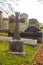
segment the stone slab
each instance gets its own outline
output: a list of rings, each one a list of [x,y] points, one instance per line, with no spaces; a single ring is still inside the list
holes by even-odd
[[[8,37],[0,36],[0,40],[13,42],[14,41],[21,41],[25,44],[33,45],[33,46],[37,45],[37,40],[29,39],[25,39],[21,38],[21,40],[16,40],[18,39],[13,40],[12,37]]]
[[[26,52],[13,52],[9,51],[8,53],[13,54],[24,56],[26,55]]]

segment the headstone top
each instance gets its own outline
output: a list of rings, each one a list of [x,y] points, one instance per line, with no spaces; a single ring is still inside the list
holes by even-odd
[[[28,19],[28,14],[24,13],[23,13],[20,15],[20,19],[23,19],[24,17],[25,23],[26,23]]]
[[[12,14],[13,15],[9,16],[9,23],[13,23],[15,20],[15,16]]]
[[[7,18],[3,18],[3,21],[8,21],[10,19]]]
[[[13,15],[9,16],[10,19],[14,19],[16,17],[12,14]]]
[[[29,26],[34,26],[38,27],[38,23],[39,24],[37,19],[32,18],[30,19],[29,20]]]

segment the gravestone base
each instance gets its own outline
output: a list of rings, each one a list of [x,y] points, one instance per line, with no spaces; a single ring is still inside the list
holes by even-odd
[[[15,55],[25,56],[27,54],[24,52],[12,52],[10,51],[7,53],[12,54],[17,54]]]
[[[25,52],[23,52],[23,42],[21,41],[12,41],[14,42],[9,42],[9,53],[21,55],[25,55]]]

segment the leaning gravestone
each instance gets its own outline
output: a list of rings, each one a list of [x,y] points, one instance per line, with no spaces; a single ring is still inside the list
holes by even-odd
[[[19,19],[19,13],[18,12],[15,13],[15,17],[13,17],[13,14],[12,17],[9,18],[9,24],[13,26],[10,26],[12,28],[10,29],[9,36],[12,36],[13,37],[13,40],[16,40],[12,42],[9,42],[9,50],[10,50],[10,53],[15,53],[15,54],[25,54],[23,53],[23,42],[22,41],[20,41],[20,34],[19,34],[19,22],[23,22],[24,21],[24,19],[21,20],[21,19]],[[13,17],[13,18],[12,17]],[[12,30],[13,29],[13,30]],[[13,31],[13,32],[12,32]]]

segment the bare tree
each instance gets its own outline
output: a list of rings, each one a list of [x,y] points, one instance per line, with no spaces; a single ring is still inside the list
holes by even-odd
[[[8,15],[12,13],[13,12],[14,14],[15,10],[15,6],[18,6],[19,2],[18,4],[19,0],[0,0],[0,10],[2,10],[6,16],[7,15]]]

